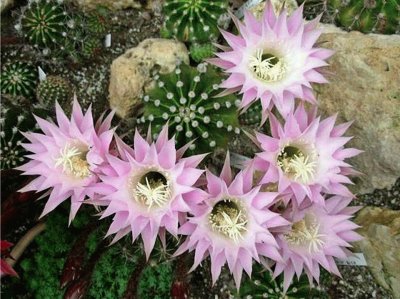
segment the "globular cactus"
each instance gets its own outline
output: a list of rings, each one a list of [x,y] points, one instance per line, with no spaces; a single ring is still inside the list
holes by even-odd
[[[259,298],[282,299],[321,299],[328,298],[327,294],[315,288],[311,288],[308,280],[306,276],[302,275],[299,280],[295,279],[285,294],[283,288],[283,279],[282,275],[274,279],[269,271],[261,268],[263,266],[257,265],[253,271],[251,279],[247,277],[242,283],[236,298],[245,299]]]
[[[72,86],[68,80],[64,78],[57,76],[47,76],[47,78],[39,83],[36,90],[36,96],[39,102],[43,108],[52,109],[55,107],[56,100],[67,112],[71,110],[71,106],[73,94],[73,90]]]
[[[19,132],[23,131],[34,130],[36,122],[29,110],[24,107],[14,105],[8,102],[3,102],[1,108],[0,125],[1,129],[0,134],[1,147],[0,148],[0,169],[8,169],[16,167],[24,163],[26,151],[20,144],[25,141],[24,136]],[[39,111],[34,111],[38,114],[42,113]]]
[[[332,10],[336,20],[340,26],[347,30],[357,30],[366,33],[373,32],[389,34],[399,33],[400,27],[400,4],[398,0],[328,0],[328,7]]]
[[[94,37],[89,37],[82,41],[82,53],[83,57],[88,59],[96,56],[101,52],[102,44],[100,40],[98,38]]]
[[[39,47],[40,48],[54,48],[63,43],[63,40],[67,38],[67,25],[69,17],[61,1],[43,0],[30,0],[28,5],[23,10],[19,23],[16,28],[21,30],[23,35],[30,43]]]
[[[8,94],[14,96],[23,96],[28,97],[34,94],[35,89],[37,82],[37,73],[35,67],[31,64],[19,61],[14,62],[10,62],[3,65],[0,78],[1,92],[3,94]]]
[[[137,122],[142,123],[151,124],[152,129],[156,131],[160,131],[163,125],[168,121],[171,134],[175,134],[178,145],[182,146],[190,140],[197,138],[196,142],[192,144],[190,149],[195,152],[204,152],[209,151],[218,146],[226,146],[229,139],[229,135],[233,133],[239,134],[240,130],[238,126],[237,109],[236,105],[240,103],[233,95],[218,97],[215,96],[220,93],[218,86],[221,80],[217,72],[205,64],[201,64],[196,68],[182,64],[176,68],[174,72],[169,74],[156,76],[156,87],[143,97],[144,105],[144,114]]]
[[[204,42],[214,40],[219,36],[218,21],[219,17],[226,12],[227,6],[227,0],[166,0],[163,7],[165,16],[165,28],[162,32],[165,37],[175,37],[179,40],[184,42],[188,41],[193,42]]]
[[[190,45],[190,55],[193,60],[198,63],[203,61],[204,59],[208,58],[213,57],[215,52],[217,52],[216,47],[210,43],[202,44],[194,43]]]

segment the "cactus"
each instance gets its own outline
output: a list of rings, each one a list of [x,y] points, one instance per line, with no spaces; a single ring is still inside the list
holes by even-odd
[[[319,299],[328,298],[328,295],[316,288],[310,288],[308,278],[304,275],[302,275],[299,280],[295,279],[293,281],[286,293],[284,293],[283,286],[283,279],[282,275],[274,279],[269,271],[263,268],[259,265],[255,265],[253,271],[252,278],[246,278],[242,284],[236,298],[259,298],[282,299]],[[237,293],[234,290],[233,293]]]
[[[71,105],[73,93],[73,89],[69,81],[61,77],[57,76],[48,76],[46,79],[40,82],[36,90],[36,95],[39,102],[44,108],[49,108],[54,109],[56,100],[66,111],[71,110]]]
[[[41,48],[53,48],[62,43],[62,41],[67,37],[67,29],[66,25],[68,21],[68,16],[61,2],[63,1],[37,0],[35,1],[30,1],[27,7],[23,11],[19,26],[22,31],[23,36],[31,43]]]
[[[398,33],[400,29],[400,3],[396,0],[352,0],[348,1],[340,0],[329,0],[328,4],[329,8],[333,10],[336,21],[347,30],[357,30],[365,33],[376,32],[387,34],[391,34]]]
[[[1,108],[0,125],[1,129],[0,134],[1,145],[0,150],[0,169],[8,169],[16,167],[24,163],[25,159],[24,155],[27,153],[21,145],[25,138],[19,131],[28,131],[35,127],[36,122],[29,110],[19,106],[16,106],[8,102],[3,102]]]
[[[195,42],[204,42],[216,39],[219,35],[218,20],[221,15],[226,12],[227,4],[227,0],[217,0],[213,1],[207,0],[166,0],[163,8],[165,16],[165,30],[162,30],[164,37],[175,37],[179,40],[184,42],[188,41]]]
[[[96,56],[101,50],[102,46],[101,41],[97,38],[91,37],[89,37],[83,41],[82,46],[82,53],[84,57],[88,59]]]
[[[220,77],[216,71],[205,64],[200,64],[197,69],[183,64],[176,68],[175,72],[165,75],[156,76],[157,86],[143,97],[144,103],[144,115],[137,121],[140,123],[151,123],[152,129],[158,132],[168,120],[171,133],[175,134],[179,146],[186,144],[190,140],[197,138],[196,144],[192,144],[190,149],[197,152],[204,152],[219,146],[224,146],[227,144],[229,135],[234,132],[239,135],[240,131],[238,127],[237,108],[238,100],[232,95],[219,97],[215,97],[219,92],[218,84],[220,83]]]
[[[31,96],[34,92],[36,86],[37,80],[37,76],[36,71],[34,66],[28,63],[18,61],[5,64],[2,68],[0,86],[1,84],[1,94],[9,94],[13,96],[23,96],[27,97]]]
[[[256,128],[260,126],[262,118],[262,109],[261,104],[258,100],[257,102],[253,103],[246,111],[239,116],[239,120],[240,124],[246,126],[254,128]]]
[[[199,44],[195,43],[190,45],[190,55],[194,61],[198,63],[202,61],[207,58],[213,57],[214,56],[214,52],[216,52],[216,48],[211,43],[203,44]]]

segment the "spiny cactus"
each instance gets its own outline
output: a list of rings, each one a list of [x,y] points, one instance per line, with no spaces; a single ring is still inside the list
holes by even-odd
[[[210,43],[203,44],[193,43],[190,47],[190,55],[194,61],[198,63],[202,61],[207,58],[213,57],[214,56],[214,52],[216,52],[216,47]]]
[[[282,299],[317,299],[329,298],[324,293],[315,288],[310,288],[308,280],[305,275],[302,275],[299,280],[294,279],[292,284],[286,293],[284,293],[283,286],[283,279],[282,275],[274,279],[269,271],[265,269],[262,269],[262,266],[256,265],[251,278],[246,277],[246,278],[242,284],[236,298],[245,299],[259,298]]]
[[[27,153],[21,145],[21,142],[24,142],[25,138],[19,131],[27,131],[35,128],[35,121],[31,113],[24,108],[3,101],[1,108],[0,125],[1,129],[0,134],[1,145],[0,150],[0,169],[9,169],[21,165],[25,160],[24,155]]]
[[[101,41],[97,38],[93,37],[89,37],[85,39],[82,44],[82,53],[84,57],[88,59],[93,57],[101,51],[101,47],[102,47]]]
[[[68,112],[68,110],[71,110],[71,105],[73,93],[73,89],[69,81],[61,77],[57,76],[48,76],[46,79],[40,82],[36,90],[36,95],[39,102],[44,108],[49,108],[53,109],[56,101]]]
[[[1,84],[1,94],[9,94],[15,96],[21,95],[27,97],[31,96],[34,92],[37,82],[37,75],[35,67],[31,64],[19,61],[14,62],[10,62],[5,64],[2,68],[0,86]]]
[[[16,27],[21,29],[24,37],[32,44],[42,48],[53,48],[59,44],[61,44],[63,39],[65,39],[67,35],[66,29],[66,25],[68,21],[68,16],[64,6],[63,6],[62,1],[40,0],[30,1],[27,7],[24,7],[20,22]]]
[[[175,72],[165,75],[156,76],[157,86],[143,97],[144,105],[144,115],[137,121],[140,123],[151,123],[152,129],[159,132],[163,126],[168,120],[171,133],[175,134],[179,145],[184,145],[190,140],[197,138],[196,143],[191,145],[190,149],[197,152],[208,151],[218,146],[225,146],[231,133],[240,134],[240,129],[238,128],[237,109],[238,100],[232,95],[220,97],[215,96],[220,92],[218,85],[221,79],[217,72],[205,64],[201,64],[196,68],[183,64],[176,68]]]
[[[162,30],[164,37],[175,37],[180,41],[203,42],[213,40],[219,37],[218,20],[221,15],[226,12],[227,4],[227,0],[166,0],[163,7],[165,16],[165,30]]]
[[[400,27],[400,2],[396,0],[328,0],[328,5],[334,12],[335,18],[339,24],[347,30],[357,30],[365,33],[374,32],[389,34],[399,33]]]

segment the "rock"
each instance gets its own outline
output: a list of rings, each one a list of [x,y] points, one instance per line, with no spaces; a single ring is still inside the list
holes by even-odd
[[[400,235],[400,211],[397,211],[375,207],[366,207],[358,213],[355,222],[362,227],[357,231],[365,238],[355,244],[357,250],[361,250],[365,256],[368,266],[376,280],[382,287],[392,292],[394,297],[398,299],[400,298]]]
[[[348,32],[333,30],[331,26],[324,26],[325,33],[321,35],[319,42],[321,46],[335,50],[336,52],[329,61],[330,65],[326,70],[330,84],[314,85],[317,95],[321,113],[326,116],[339,112],[338,121],[355,121],[346,135],[355,137],[348,145],[366,151],[349,161],[356,169],[364,174],[359,178],[354,191],[361,193],[369,193],[376,189],[391,187],[400,176],[400,160],[398,156],[400,141],[400,36],[394,35],[363,34],[358,32]]]
[[[288,14],[290,14],[299,7],[296,1],[297,0],[272,0],[271,2],[275,12],[277,15],[281,11],[283,6],[286,9]],[[250,8],[250,10],[257,18],[261,18],[266,3],[267,2],[263,1],[262,2]]]
[[[140,97],[143,93],[144,88],[151,86],[151,78],[152,72],[157,70],[161,73],[168,73],[174,70],[177,63],[183,62],[189,64],[189,59],[188,52],[184,44],[177,41],[165,39],[148,39],[143,41],[136,47],[128,50],[122,55],[117,58],[112,62],[111,69],[109,91],[109,101],[111,109],[116,109],[116,114],[123,118],[127,117],[131,111],[131,108],[135,106],[139,101]]]
[[[0,3],[0,13],[2,13],[14,5],[14,0],[1,0]]]

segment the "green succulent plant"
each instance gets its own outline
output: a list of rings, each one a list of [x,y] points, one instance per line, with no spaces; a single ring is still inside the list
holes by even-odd
[[[328,7],[332,10],[339,25],[343,27],[347,30],[357,30],[365,33],[374,32],[388,34],[398,33],[400,29],[400,2],[397,0],[328,0]]]
[[[46,112],[42,109],[30,109],[31,107],[23,106],[27,103],[13,103],[9,100],[3,98],[0,111],[0,169],[9,169],[14,168],[26,162],[26,158],[25,156],[27,153],[21,145],[21,143],[26,141],[25,137],[20,132],[33,131],[38,129],[32,113],[39,116],[44,117]]]
[[[34,94],[35,89],[37,82],[37,73],[35,68],[32,64],[19,61],[14,62],[10,62],[3,65],[0,78],[1,92],[3,94],[9,94],[13,96],[23,96],[28,97]]]
[[[164,37],[175,37],[179,40],[184,42],[188,41],[193,42],[204,42],[216,39],[219,35],[218,20],[221,15],[226,12],[227,6],[227,0],[166,0],[163,7],[165,16],[165,30],[162,31]]]
[[[251,105],[244,113],[240,114],[239,119],[240,124],[246,126],[254,128],[256,128],[260,126],[262,118],[262,109],[260,101],[256,101],[255,103],[251,104]]]
[[[199,63],[203,61],[204,59],[208,58],[213,57],[215,52],[216,52],[216,47],[210,43],[202,44],[194,43],[190,45],[190,55],[195,62]]]
[[[67,23],[69,18],[62,1],[40,0],[33,1],[31,0],[23,10],[19,26],[22,31],[23,36],[32,44],[42,48],[53,48],[62,43],[62,42],[67,36]]]
[[[71,105],[73,93],[73,89],[72,86],[68,80],[62,77],[58,76],[47,76],[47,78],[39,83],[36,90],[36,96],[39,102],[44,108],[53,109],[56,101],[67,111],[71,110]]]
[[[241,299],[245,298],[248,299],[259,298],[282,299],[323,299],[328,298],[326,294],[316,288],[310,288],[308,278],[304,275],[302,275],[299,280],[295,279],[293,281],[286,293],[283,291],[283,277],[281,275],[274,279],[269,271],[265,269],[260,265],[253,265],[253,273],[251,278],[248,277],[243,281],[239,290],[236,294],[236,298]]]
[[[144,115],[137,121],[142,124],[150,124],[154,132],[159,132],[165,123],[168,122],[170,133],[174,133],[178,144],[181,147],[189,141],[197,138],[196,143],[193,143],[190,148],[194,152],[205,152],[219,146],[222,147],[226,145],[229,139],[229,135],[234,133],[239,134],[240,130],[238,126],[237,109],[238,99],[233,95],[215,97],[220,93],[219,86],[221,79],[217,72],[212,68],[205,64],[201,64],[196,68],[182,64],[175,69],[175,71],[169,74],[156,76],[156,87],[143,97],[144,105]]]

